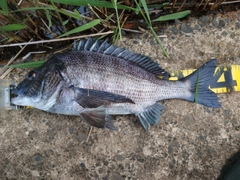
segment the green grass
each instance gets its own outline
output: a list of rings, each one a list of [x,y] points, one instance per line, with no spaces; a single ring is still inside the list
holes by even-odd
[[[80,1],[74,0],[52,0],[53,2],[60,3],[68,5],[81,6],[87,6],[89,5],[98,7],[109,8],[115,9],[114,4],[113,6],[112,2],[107,1],[91,0],[78,0]],[[128,6],[126,6],[119,4],[116,5],[118,9],[133,10],[133,11],[136,9]]]
[[[2,8],[2,12],[3,14],[7,14],[9,12],[7,2],[7,0],[1,0],[0,3],[0,7]]]
[[[114,7],[116,13],[117,25],[117,31],[116,29],[117,33],[116,31],[114,38],[115,40],[119,39],[122,40],[121,27],[121,25],[119,17],[117,4],[117,0],[112,0],[112,3]]]
[[[101,20],[98,19],[94,20],[79,27],[71,30],[59,36],[60,38],[66,36],[73,34],[78,33],[91,28],[95,26],[101,22],[99,21]]]
[[[153,35],[166,57],[169,57],[162,44],[155,30],[152,22],[167,21],[182,18],[190,14],[189,10],[158,17],[152,20],[149,9],[153,5],[148,5],[145,0],[134,0],[135,3],[133,7],[128,6],[118,2],[117,0],[106,1],[92,0],[83,0],[79,1],[73,0],[48,0],[45,4],[35,0],[26,7],[16,6],[16,10],[8,7],[7,0],[0,0],[0,23],[0,43],[3,44],[25,42],[29,41],[30,37],[35,37],[35,41],[45,39],[40,32],[43,30],[52,32],[51,27],[61,27],[55,38],[60,38],[85,33],[92,33],[105,32],[109,30],[114,30],[113,39],[114,44],[118,40],[122,40],[122,29],[125,23],[128,23],[128,14],[136,15],[140,14],[149,28]],[[68,9],[70,5],[75,6],[84,6],[89,7],[93,14],[91,17],[79,13],[76,7],[72,9]],[[161,4],[156,4],[153,6],[160,9],[171,5],[168,3],[163,3]],[[30,35],[28,40],[21,36],[21,32]],[[80,26],[75,22],[80,20],[83,24]],[[41,65],[37,62],[37,66]],[[26,67],[30,67],[29,63]],[[30,65],[34,65],[34,63]]]
[[[40,66],[45,62],[47,61],[45,60],[41,60],[43,61],[31,62],[24,63],[11,65],[9,66],[5,66],[5,68],[36,68]]]
[[[184,11],[180,12],[167,15],[159,17],[159,18],[153,20],[153,22],[160,21],[166,21],[178,19],[183,18],[190,14],[192,12],[189,10]]]
[[[199,84],[200,78],[199,80],[200,76],[200,71],[198,71],[198,74],[196,84],[196,89],[194,98],[194,102],[197,103],[198,99],[198,94],[199,90],[198,92],[199,88]]]
[[[1,26],[0,27],[0,31],[15,31],[25,29],[25,25],[23,24],[7,24],[9,25]]]
[[[159,45],[163,52],[165,56],[169,58],[169,56],[167,52],[165,50],[159,38],[154,30],[152,26],[151,20],[148,12],[148,8],[146,4],[146,1],[144,0],[140,0],[141,3],[145,11],[145,15],[143,12],[144,11],[140,11],[145,21],[148,25],[151,31]],[[135,0],[135,2],[137,5],[140,10],[140,6],[138,2],[136,1],[138,0]]]

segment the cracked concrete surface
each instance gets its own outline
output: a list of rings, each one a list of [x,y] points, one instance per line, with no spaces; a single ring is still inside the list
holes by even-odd
[[[116,116],[115,125],[119,130],[113,131],[94,128],[89,142],[85,142],[90,127],[78,117],[53,114],[34,109],[26,109],[15,111],[0,111],[0,179],[118,179],[175,179],[216,179],[220,173],[221,168],[229,157],[239,150],[240,144],[240,93],[218,94],[222,107],[214,109],[180,100],[167,100],[163,102],[165,109],[158,124],[151,127],[149,132],[145,132],[138,121],[134,116]],[[161,39],[171,58],[165,58],[154,39],[149,33],[125,38],[118,44],[133,51],[147,55],[151,57],[167,70],[196,68],[211,58],[216,58],[219,65],[240,64],[240,12],[233,12],[223,15],[204,16],[197,19],[191,18],[187,21],[178,21],[162,30],[158,34],[168,36]],[[26,73],[20,69],[12,71],[8,78],[19,82]]]

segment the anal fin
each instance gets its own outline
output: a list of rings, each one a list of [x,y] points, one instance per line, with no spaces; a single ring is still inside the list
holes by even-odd
[[[161,113],[164,108],[164,106],[159,103],[155,103],[155,104],[147,108],[144,112],[137,114],[137,116],[139,119],[145,130],[148,131],[150,124],[157,124],[160,118]]]
[[[105,112],[105,109],[101,107],[95,109],[83,112],[80,115],[84,120],[92,126],[99,128],[107,128],[113,130],[117,129],[114,127],[113,120],[109,114],[108,116]]]

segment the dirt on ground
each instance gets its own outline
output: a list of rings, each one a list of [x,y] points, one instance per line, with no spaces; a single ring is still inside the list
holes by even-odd
[[[215,109],[209,108],[182,100],[166,100],[162,102],[165,107],[159,123],[151,127],[148,133],[143,129],[140,123],[133,115],[121,116],[116,116],[115,126],[119,129],[115,131],[94,128],[88,143],[86,141],[90,127],[78,117],[53,114],[34,109],[25,109],[14,111],[0,111],[0,179],[110,179],[114,180],[127,179],[166,179],[170,180],[183,179],[217,179],[223,166],[229,157],[240,149],[240,92],[217,94],[223,107]],[[130,37],[125,37],[118,45],[139,53],[150,56],[168,71],[182,69],[196,68],[212,58],[216,58],[218,65],[240,64],[240,12],[230,12],[228,13],[201,17],[197,19],[191,18],[187,21],[177,21],[158,32],[170,58],[166,58],[151,34],[147,32],[141,35],[137,34]],[[27,70],[16,69],[9,74],[7,78],[18,82],[22,80]]]

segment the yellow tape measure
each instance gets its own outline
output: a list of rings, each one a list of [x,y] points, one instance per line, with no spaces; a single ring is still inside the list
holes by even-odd
[[[209,88],[210,89],[214,92],[217,93],[224,93],[229,92],[240,91],[240,65],[230,65],[228,66],[222,66],[216,67],[212,80],[210,81]],[[188,70],[178,70],[170,72],[171,78],[170,76],[169,80],[177,80],[187,76],[195,71],[195,69],[192,69]]]

